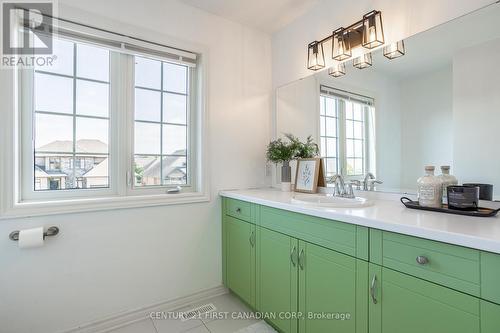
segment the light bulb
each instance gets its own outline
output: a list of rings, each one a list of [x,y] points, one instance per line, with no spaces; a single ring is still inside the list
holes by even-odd
[[[369,29],[369,41],[370,43],[375,41],[376,39],[376,30],[375,26],[371,26]]]

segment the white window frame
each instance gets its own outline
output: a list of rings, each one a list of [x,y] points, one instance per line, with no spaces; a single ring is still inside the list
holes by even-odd
[[[173,38],[162,36],[162,44],[167,43],[176,49],[190,49],[197,54],[196,78],[192,80],[196,94],[190,94],[193,105],[189,133],[189,145],[194,163],[189,163],[194,186],[187,191],[175,194],[166,194],[169,186],[133,188],[133,130],[134,114],[133,85],[127,84],[133,81],[133,56],[122,56],[115,54],[119,59],[111,63],[110,73],[110,139],[109,143],[110,165],[110,177],[109,188],[101,189],[68,190],[48,191],[41,193],[33,190],[34,177],[32,162],[29,173],[29,182],[26,181],[26,166],[31,163],[23,163],[28,157],[25,149],[27,144],[31,145],[32,125],[23,128],[28,120],[26,116],[26,109],[33,101],[18,97],[30,96],[32,91],[25,88],[32,89],[33,83],[28,70],[9,69],[4,71],[5,81],[10,81],[9,88],[0,92],[0,97],[8,104],[4,107],[9,111],[0,127],[4,135],[0,149],[2,164],[1,182],[4,189],[0,194],[0,220],[19,217],[59,214],[76,212],[190,203],[210,201],[206,144],[208,142],[206,97],[208,52],[205,47],[188,43],[184,44]],[[123,66],[123,61],[127,62],[128,71],[117,70]],[[102,38],[109,38],[109,33],[96,33]],[[147,43],[137,41],[138,47],[144,47]],[[25,184],[29,184],[31,192],[27,195]],[[33,163],[33,155],[31,151],[29,158]],[[139,52],[138,56],[150,56]],[[116,110],[128,110],[121,114]],[[66,196],[60,196],[64,191]],[[158,60],[171,61],[159,58]]]
[[[375,98],[355,93],[350,92],[340,89],[329,87],[321,84],[319,87],[318,99],[320,104],[323,96],[335,99],[336,107],[338,109],[337,120],[337,156],[338,170],[341,176],[348,180],[363,180],[364,175],[347,175],[347,169],[346,137],[345,128],[346,120],[345,105],[346,101],[353,101],[360,104],[365,104],[375,109]],[[374,162],[374,157],[369,150],[375,143],[371,137],[368,127],[370,116],[368,110],[363,109],[364,125],[364,145],[363,143],[364,159],[363,164],[364,174],[371,172],[375,174]],[[320,118],[320,110],[319,107],[317,112],[318,118],[318,129],[321,125]],[[319,142],[322,137],[319,129],[318,134]],[[320,156],[324,158],[329,156]],[[328,90],[328,93],[323,92]]]

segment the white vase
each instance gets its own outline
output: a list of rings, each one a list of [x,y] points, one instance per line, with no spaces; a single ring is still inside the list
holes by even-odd
[[[458,185],[458,181],[456,177],[450,174],[450,166],[441,166],[441,169],[442,173],[438,178],[442,181],[443,193],[443,202],[446,202],[447,194],[447,187],[450,186],[454,185]]]
[[[425,169],[426,174],[418,179],[418,201],[421,206],[434,207],[440,208],[442,205],[442,183],[440,179],[434,175],[435,166],[426,166]]]
[[[281,190],[284,192],[291,192],[292,187],[291,182],[281,182]]]

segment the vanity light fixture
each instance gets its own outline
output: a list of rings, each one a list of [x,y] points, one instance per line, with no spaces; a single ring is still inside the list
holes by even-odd
[[[345,75],[346,74],[346,70],[345,63],[338,63],[338,62],[328,69],[328,74],[334,77],[340,77]]]
[[[342,61],[352,57],[351,45],[350,44],[349,33],[343,28],[339,28],[333,32],[332,37],[332,59],[339,61]]]
[[[308,46],[308,69],[315,70],[315,71],[321,69],[325,67],[325,62],[323,48],[323,44],[317,41],[313,41],[315,42],[311,42]]]
[[[373,11],[368,13],[363,16],[363,29],[362,46],[368,49],[374,48],[384,44],[385,39],[384,38],[383,26],[382,22],[381,11]]]
[[[404,55],[405,55],[405,49],[404,40],[402,40],[395,43],[392,43],[386,46],[384,46],[383,53],[385,57],[391,60],[394,59],[398,58]]]
[[[317,40],[308,44],[308,51],[307,68],[316,71],[325,68],[325,61],[323,47],[323,43],[331,42],[332,51],[332,59],[336,61],[341,62],[351,58],[354,50],[361,48],[372,49],[381,46],[385,43],[381,11],[374,10],[362,16],[362,19],[345,28],[341,28],[334,30],[332,34],[320,40]],[[372,58],[371,54],[366,54],[353,61],[353,65],[358,68],[365,68],[372,65]],[[331,70],[328,74],[337,73],[337,70]],[[345,70],[338,73],[345,74]],[[390,54],[389,57],[397,55]],[[404,44],[402,53],[404,54]],[[361,54],[365,52],[358,52]]]
[[[363,55],[354,59],[353,62],[353,66],[359,69],[363,69],[372,66],[372,57],[371,53],[367,53]]]

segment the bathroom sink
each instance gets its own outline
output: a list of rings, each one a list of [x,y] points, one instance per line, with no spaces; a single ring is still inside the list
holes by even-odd
[[[367,207],[373,205],[373,202],[365,198],[359,197],[351,198],[347,198],[337,197],[332,195],[310,194],[303,194],[299,195],[295,195],[291,200],[292,203],[321,207],[342,208],[358,208]]]

